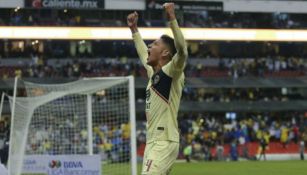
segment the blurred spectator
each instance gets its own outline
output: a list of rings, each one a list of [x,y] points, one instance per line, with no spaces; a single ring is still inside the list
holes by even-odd
[[[217,160],[220,161],[224,161],[224,149],[223,145],[219,142],[217,145],[217,149],[216,147],[217,151]]]
[[[192,152],[192,147],[189,143],[189,145],[187,145],[184,149],[183,153],[185,158],[188,163],[189,163],[191,158]]]
[[[304,160],[305,148],[305,143],[302,139],[299,144],[300,148],[299,146],[300,159],[303,160]]]
[[[231,143],[230,152],[230,156],[232,161],[238,161],[238,150],[236,140],[235,140]]]
[[[267,145],[268,145],[266,140],[263,135],[262,138],[260,140],[260,155],[258,160],[262,160],[261,159],[262,156],[265,161],[266,159],[266,153]]]

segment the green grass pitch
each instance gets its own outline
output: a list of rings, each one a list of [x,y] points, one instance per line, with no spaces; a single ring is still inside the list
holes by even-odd
[[[307,161],[242,161],[240,162],[211,162],[175,163],[173,167],[170,175],[307,175]],[[115,164],[111,164],[107,165],[102,165],[102,175],[130,175],[131,173],[126,171],[129,170],[128,164],[121,165],[120,167],[125,171],[115,171],[113,170],[119,167],[119,166]],[[138,164],[138,175],[140,175],[141,169],[141,164]]]
[[[247,161],[245,162],[213,162],[191,163],[176,163],[172,170],[171,175],[307,175],[307,161],[260,161],[262,162],[254,161]]]
[[[181,163],[175,163],[172,170],[170,175],[307,175],[307,161],[264,161],[258,162],[260,161],[245,161],[243,162],[215,162]],[[119,166],[115,164],[110,164],[108,165],[102,165],[102,175],[130,175],[129,169],[129,164],[123,164]],[[141,164],[138,164],[138,175],[140,175],[141,169]],[[119,167],[124,171],[117,171]],[[25,174],[28,175],[39,175],[37,174]]]

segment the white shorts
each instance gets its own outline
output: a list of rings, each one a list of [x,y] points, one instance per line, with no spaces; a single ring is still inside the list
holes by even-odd
[[[146,144],[146,146],[144,154],[142,171],[141,175],[168,175],[170,172],[173,164],[177,158],[179,150],[179,144],[178,142],[166,141],[156,141]]]

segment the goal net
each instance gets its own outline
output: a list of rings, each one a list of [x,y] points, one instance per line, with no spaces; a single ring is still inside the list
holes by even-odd
[[[134,82],[133,77],[128,77],[89,78],[63,84],[38,84],[15,79],[15,92],[13,97],[9,97],[12,112],[9,159],[8,166],[10,175],[20,175],[22,171],[23,161],[26,155],[54,155],[99,154],[101,159],[102,175],[125,175],[129,174],[136,175],[136,148],[135,125]],[[23,95],[16,97],[16,92]]]

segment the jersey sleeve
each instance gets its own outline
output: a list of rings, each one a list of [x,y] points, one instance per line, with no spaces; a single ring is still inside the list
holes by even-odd
[[[184,37],[179,27],[177,20],[174,20],[169,22],[170,27],[174,36],[175,45],[177,52],[169,63],[163,67],[163,69],[166,73],[172,77],[176,77],[175,76],[180,74],[183,72],[188,55],[187,46],[186,41],[185,43]]]
[[[150,76],[154,73],[153,72],[152,68],[148,65],[147,64],[148,53],[148,49],[139,32],[137,32],[133,34],[133,41],[134,41],[137,52],[140,59],[147,72],[148,77],[152,77]]]

